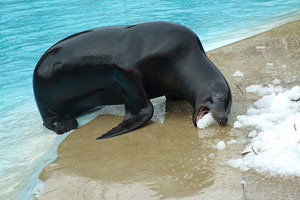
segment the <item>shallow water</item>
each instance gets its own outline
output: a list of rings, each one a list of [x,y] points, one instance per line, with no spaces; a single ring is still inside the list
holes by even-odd
[[[223,0],[210,2],[186,1],[138,1],[131,0],[122,2],[100,1],[24,1],[0,1],[0,57],[1,63],[0,74],[0,196],[5,199],[18,198],[21,192],[22,199],[26,199],[37,190],[38,174],[43,166],[55,158],[55,147],[63,137],[58,137],[43,127],[34,100],[32,90],[32,72],[39,58],[52,44],[69,35],[83,30],[101,26],[124,25],[156,20],[166,20],[180,23],[189,27],[197,33],[203,43],[206,50],[218,47],[275,26],[298,18],[299,14],[300,2],[296,0],[287,1],[282,0],[272,1],[239,1],[235,0],[227,1]]]

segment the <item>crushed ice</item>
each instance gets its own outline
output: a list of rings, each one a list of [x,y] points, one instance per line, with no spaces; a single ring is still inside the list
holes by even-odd
[[[278,86],[269,85],[268,87],[263,87],[259,85],[253,85],[246,88],[247,92],[256,92],[263,96],[262,98],[255,102],[253,107],[250,107],[245,115],[238,116],[234,126],[236,128],[250,128],[248,135],[251,140],[250,144],[245,147],[245,150],[255,147],[259,149],[259,153],[250,152],[241,158],[235,159],[231,159],[229,162],[230,165],[245,171],[251,168],[259,172],[280,175],[293,175],[300,176],[300,101],[294,101],[300,98],[300,86],[295,86],[289,90]]]

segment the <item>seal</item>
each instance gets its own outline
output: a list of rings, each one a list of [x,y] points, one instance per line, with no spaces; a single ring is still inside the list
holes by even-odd
[[[220,125],[226,125],[232,102],[230,88],[224,77],[214,64],[209,60],[197,35],[187,27],[169,22],[148,22],[130,26],[108,27],[92,29],[75,34],[60,41],[47,50],[42,56],[36,65],[33,76],[33,86],[35,99],[45,127],[54,131],[58,134],[62,134],[79,126],[75,118],[91,109],[103,105],[125,104],[125,118],[120,124],[97,139],[105,139],[126,133],[141,127],[153,117],[153,107],[149,99],[165,95],[169,99],[183,99],[189,101],[193,108],[193,121],[194,127],[203,116],[209,112]]]

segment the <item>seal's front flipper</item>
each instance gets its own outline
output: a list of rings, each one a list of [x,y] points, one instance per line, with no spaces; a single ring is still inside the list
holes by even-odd
[[[98,140],[103,139],[105,139],[113,137],[129,132],[138,128],[142,126],[148,121],[152,118],[153,112],[153,108],[151,103],[149,103],[149,105],[147,107],[143,108],[136,114],[132,114],[131,111],[126,109],[126,115],[124,121],[122,122],[116,127],[112,129],[103,135],[97,138]]]
[[[120,135],[129,132],[138,128],[142,126],[152,118],[153,114],[153,106],[147,96],[140,82],[137,77],[132,74],[128,73],[124,74],[125,73],[120,73],[117,77],[117,85],[121,91],[125,102],[125,116],[124,121],[119,124],[119,125],[96,139],[105,139]]]
[[[184,100],[184,99],[176,96],[170,95],[165,95],[166,99],[170,101],[177,101]]]

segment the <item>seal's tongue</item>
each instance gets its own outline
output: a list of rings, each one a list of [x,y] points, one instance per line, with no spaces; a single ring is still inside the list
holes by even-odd
[[[206,107],[201,107],[197,116],[196,121],[198,125],[198,121],[202,119],[208,112],[209,114],[209,109]]]
[[[196,125],[197,127],[202,129],[207,127],[213,124],[215,120],[214,119],[212,115],[209,111],[210,111],[208,107],[202,106],[201,106],[197,114],[196,119]]]

